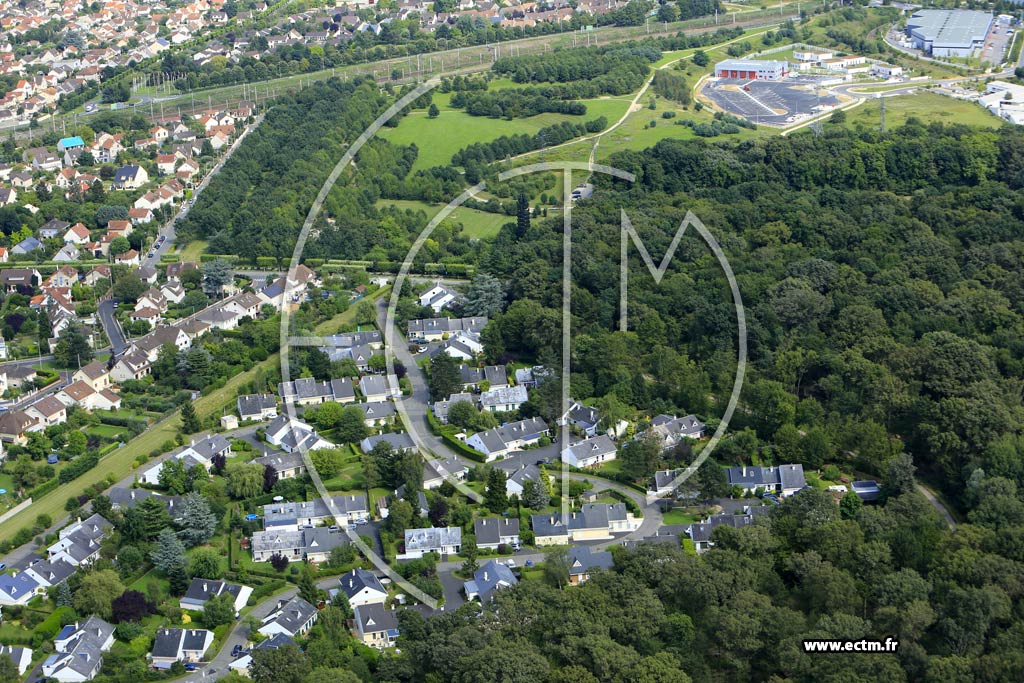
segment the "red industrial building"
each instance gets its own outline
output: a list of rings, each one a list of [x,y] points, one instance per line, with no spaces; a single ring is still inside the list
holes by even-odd
[[[784,78],[789,72],[787,61],[753,60],[730,59],[717,63],[715,69],[715,77],[742,80],[778,80]]]

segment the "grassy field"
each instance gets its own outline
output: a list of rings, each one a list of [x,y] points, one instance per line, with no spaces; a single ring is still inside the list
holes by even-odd
[[[442,113],[435,119],[429,119],[425,110],[412,111],[394,128],[384,128],[379,134],[394,144],[407,145],[415,143],[420,150],[412,171],[449,164],[453,155],[461,149],[473,143],[490,141],[502,136],[509,136],[522,134],[533,135],[543,128],[565,121],[583,122],[605,115],[610,124],[620,117],[628,105],[628,98],[602,98],[583,101],[587,106],[587,113],[581,117],[549,113],[508,121],[468,115],[449,106],[450,94],[440,93],[433,99]]]
[[[886,127],[891,128],[900,126],[913,116],[925,123],[937,122],[954,123],[993,128],[1001,127],[1003,121],[976,103],[951,98],[929,92],[920,92],[909,95],[884,98]],[[868,128],[879,127],[881,100],[872,100],[849,111],[845,125],[852,127],[863,126]]]
[[[198,262],[202,254],[206,252],[208,244],[206,241],[200,240],[192,240],[178,253],[183,262],[191,261],[192,262]]]
[[[448,217],[449,221],[461,223],[467,236],[477,239],[489,238],[495,236],[505,222],[514,221],[514,218],[501,214],[496,214],[464,207],[460,207]],[[407,200],[389,200],[378,200],[377,206],[393,206],[403,210],[423,211],[426,215],[428,221],[442,209],[443,205],[434,205],[419,201]]]

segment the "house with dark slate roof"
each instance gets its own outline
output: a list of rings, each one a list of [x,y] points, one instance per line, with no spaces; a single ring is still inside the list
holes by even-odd
[[[464,582],[463,587],[467,600],[473,600],[477,599],[482,603],[489,602],[497,590],[512,587],[518,584],[518,580],[509,567],[492,559],[480,566],[475,572],[472,580]]]
[[[179,606],[184,610],[200,611],[204,609],[206,603],[210,600],[226,593],[232,596],[236,612],[241,610],[246,604],[253,590],[251,587],[228,583],[222,580],[211,580],[197,577],[193,579],[184,596],[180,599]]]
[[[398,621],[395,611],[386,610],[382,604],[358,605],[354,610],[353,626],[357,640],[365,645],[379,649],[393,647],[399,635]]]
[[[212,631],[200,629],[186,629],[175,628],[171,629],[159,629],[156,634],[152,650],[152,667],[159,669],[169,669],[174,662],[193,663],[201,661],[206,652],[213,643],[214,635]]]
[[[792,495],[804,487],[806,483],[802,464],[788,464],[784,465],[763,467],[749,466],[727,468],[727,479],[730,486],[742,488],[746,492],[754,493],[757,489],[774,492],[786,496]]]
[[[383,605],[387,598],[387,591],[381,583],[379,578],[371,572],[361,568],[354,568],[348,573],[340,577],[339,582],[341,592],[345,594],[350,606],[354,607],[362,605],[377,604]]]
[[[287,601],[281,600],[273,611],[263,619],[262,624],[258,630],[260,634],[269,637],[279,633],[292,638],[306,634],[316,621],[317,615],[317,608],[300,597],[296,596]]]
[[[569,579],[571,585],[580,585],[589,579],[594,570],[611,570],[614,564],[611,552],[605,551],[593,552],[589,546],[575,546],[569,549],[568,557]]]

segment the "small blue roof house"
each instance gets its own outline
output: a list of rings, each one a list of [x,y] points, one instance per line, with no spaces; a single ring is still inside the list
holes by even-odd
[[[42,243],[35,237],[29,237],[14,246],[11,250],[13,254],[27,254],[42,247]]]
[[[83,138],[79,136],[64,137],[58,141],[57,148],[59,152],[64,152],[68,150],[84,148],[85,144]]]
[[[0,575],[0,605],[24,605],[32,599],[40,588],[38,582],[24,572],[11,575]]]

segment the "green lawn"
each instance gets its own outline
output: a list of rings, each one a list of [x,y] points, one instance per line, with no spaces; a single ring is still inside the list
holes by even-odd
[[[412,171],[438,166],[448,166],[454,153],[473,143],[490,141],[499,137],[523,134],[533,135],[541,129],[563,121],[584,122],[604,115],[611,124],[620,117],[628,105],[628,98],[601,98],[583,101],[587,106],[587,112],[582,116],[575,116],[547,113],[527,118],[518,118],[511,121],[472,116],[449,107],[450,94],[439,93],[433,100],[442,111],[437,119],[429,119],[425,110],[412,111],[394,128],[385,128],[378,134],[393,143],[401,145],[417,144],[419,153]]]
[[[663,523],[667,525],[671,525],[692,524],[700,521],[699,516],[694,514],[686,513],[681,510],[675,509],[663,514]]]
[[[510,221],[514,222],[514,218],[503,214],[496,214],[460,206],[446,219],[452,222],[462,224],[464,234],[473,239],[484,239],[496,236],[502,225]],[[409,200],[388,200],[378,200],[378,207],[393,206],[404,210],[423,211],[426,215],[428,221],[442,209],[444,205],[434,205],[419,201]]]
[[[1003,120],[992,114],[976,103],[951,98],[931,92],[922,91],[911,95],[888,97],[883,100],[871,100],[862,105],[848,111],[845,125],[854,128],[861,125],[867,128],[878,128],[880,120],[881,101],[885,102],[885,119],[887,128],[894,128],[900,126],[912,115],[925,123],[940,122],[948,124],[957,123],[980,127],[997,128],[1004,124]]]
[[[206,252],[208,244],[205,240],[191,240],[178,254],[183,262],[199,262],[201,255]]]
[[[84,432],[110,440],[114,440],[121,436],[126,430],[126,428],[112,425],[101,424],[88,427]]]

